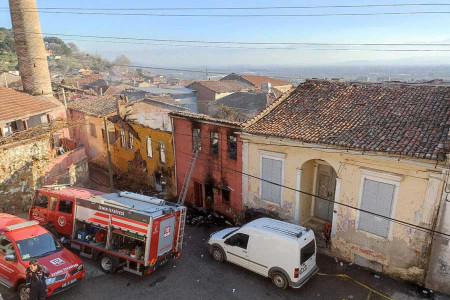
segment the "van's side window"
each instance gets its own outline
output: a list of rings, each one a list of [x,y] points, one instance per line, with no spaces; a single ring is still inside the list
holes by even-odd
[[[301,255],[300,264],[302,264],[306,262],[309,258],[314,255],[315,251],[315,240],[311,240],[306,246],[301,249]]]
[[[48,197],[46,195],[38,194],[35,201],[35,206],[44,207],[42,208],[47,208],[48,202]]]
[[[50,197],[50,199],[49,210],[54,211],[56,207],[57,202],[57,198],[55,197]]]
[[[241,233],[237,233],[226,240],[226,244],[239,247],[245,249],[247,249],[249,235]]]
[[[58,211],[63,213],[72,214],[72,210],[73,202],[68,200],[60,200],[59,205]]]

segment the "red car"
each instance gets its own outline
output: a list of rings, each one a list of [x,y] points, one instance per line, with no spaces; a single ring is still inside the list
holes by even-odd
[[[37,259],[40,265],[47,267],[50,273],[47,283],[47,297],[65,290],[69,288],[84,279],[85,271],[81,259],[68,250],[63,247],[55,237],[35,221],[29,221],[12,215],[0,213],[0,283],[19,292],[20,299],[24,300],[29,298],[27,293],[25,284],[26,278],[26,270],[29,264],[32,259]]]

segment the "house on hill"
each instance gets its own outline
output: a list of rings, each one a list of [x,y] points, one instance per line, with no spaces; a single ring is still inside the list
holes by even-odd
[[[207,106],[209,102],[216,100],[238,91],[248,91],[254,89],[254,87],[248,84],[235,80],[228,80],[212,81],[207,80],[203,81],[196,81],[190,84],[186,87],[192,90],[197,90],[197,109],[199,113],[204,114],[208,114],[208,108]]]
[[[415,282],[448,293],[449,274],[439,271],[447,267],[450,260],[450,245],[434,235],[430,231],[450,232],[450,208],[447,200],[449,135],[450,125],[450,87],[429,85],[346,83],[321,80],[308,80],[290,93],[282,97],[257,116],[245,124],[242,133],[242,189],[243,205],[249,208],[261,208],[278,213],[282,218],[310,227],[317,232],[318,248],[345,260],[394,276]],[[324,243],[321,237],[327,223],[331,226],[330,243]]]
[[[269,87],[277,89],[283,93],[287,91],[293,87],[292,83],[278,79],[270,77],[255,75],[241,75],[233,73],[224,77],[219,80],[236,80],[252,86],[259,89],[263,89],[268,86]]]

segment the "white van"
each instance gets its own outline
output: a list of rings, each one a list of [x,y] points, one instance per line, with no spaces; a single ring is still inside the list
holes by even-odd
[[[225,260],[236,264],[267,277],[271,278],[274,285],[280,288],[284,289],[290,286],[294,288],[299,288],[318,271],[316,263],[316,250],[315,237],[312,230],[293,224],[269,218],[260,218],[241,227],[228,228],[212,234],[208,242],[209,251],[215,260],[221,262]]]

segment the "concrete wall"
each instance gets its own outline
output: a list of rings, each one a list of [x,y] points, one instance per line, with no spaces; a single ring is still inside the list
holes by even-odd
[[[84,148],[77,149],[60,156],[53,159],[52,150],[47,136],[39,140],[18,143],[7,145],[0,147],[0,191],[0,210],[6,212],[14,213],[26,210],[31,202],[35,189],[45,184],[51,184],[57,182],[70,183],[85,186],[88,181],[88,174],[86,157],[84,153]]]
[[[169,194],[176,195],[175,182],[175,161],[173,149],[172,133],[150,128],[141,125],[129,124],[138,134],[140,141],[135,137],[133,150],[128,149],[128,135],[126,132],[127,144],[127,148],[122,148],[120,142],[120,134],[116,135],[116,145],[111,147],[111,153],[112,163],[118,172],[126,173],[134,179],[150,186],[155,190],[155,171],[163,174],[167,181],[166,190]],[[159,145],[160,141],[165,143],[165,154],[166,162],[162,163],[160,158]],[[153,154],[151,158],[147,156],[147,146],[146,141],[147,137],[151,137]],[[117,133],[121,128],[116,124],[115,127]]]
[[[176,176],[178,191],[180,193],[187,169],[190,156],[193,150],[192,137],[192,132],[193,128],[200,128],[201,132],[201,150],[199,154],[187,193],[186,199],[186,203],[198,205],[200,200],[195,197],[194,190],[195,183],[202,184],[202,191],[203,207],[214,209],[233,218],[235,214],[240,214],[242,210],[242,179],[241,175],[242,165],[242,142],[238,135],[237,148],[237,160],[229,159],[228,155],[227,138],[228,135],[233,135],[237,129],[223,126],[173,117],[174,124],[175,150],[177,166],[177,176]],[[219,155],[210,154],[210,131],[219,132]],[[211,184],[217,192],[214,195],[214,203],[210,205],[205,204],[205,184]],[[226,186],[233,188],[230,192],[230,203],[223,202],[221,187]]]
[[[335,201],[359,208],[362,174],[367,171],[383,175],[399,178],[398,199],[394,206],[393,218],[431,229],[434,211],[438,205],[442,185],[441,170],[434,168],[435,162],[418,160],[411,163],[401,160],[365,155],[359,155],[336,151],[304,148],[299,143],[279,142],[282,146],[266,145],[278,141],[270,139],[244,136],[249,141],[248,154],[243,160],[248,159],[248,166],[242,170],[260,178],[260,156],[263,150],[284,157],[284,185],[295,189],[299,185],[302,191],[314,193],[313,187],[314,177],[312,169],[315,160],[323,160],[334,168],[337,174],[339,186],[336,190]],[[391,222],[391,233],[388,239],[376,236],[357,229],[359,214],[357,210],[335,204],[333,221],[332,242],[332,253],[342,259],[359,263],[394,276],[420,283],[423,283],[428,260],[427,251],[430,238],[428,234],[403,225]],[[281,206],[260,199],[260,180],[249,177],[244,205],[251,207],[259,207],[275,211],[287,220],[294,221],[295,216],[296,198],[299,198],[299,222],[304,223],[311,215],[312,197],[304,194],[297,196],[295,190],[283,188]],[[297,181],[297,174],[302,169],[301,182]]]
[[[436,234],[433,240],[429,266],[426,279],[426,287],[450,295],[450,245],[448,236],[439,237],[439,234]],[[442,198],[440,211],[436,231],[450,234],[450,196],[446,191]]]

